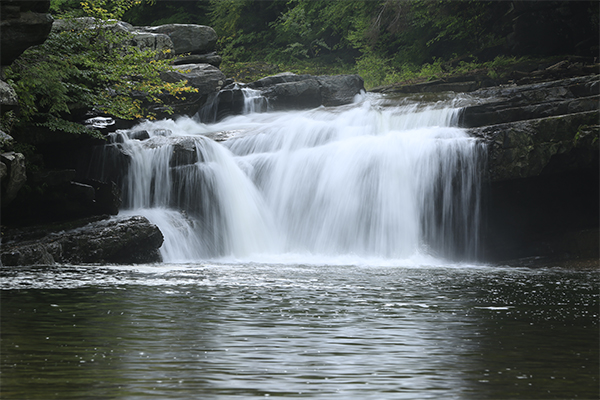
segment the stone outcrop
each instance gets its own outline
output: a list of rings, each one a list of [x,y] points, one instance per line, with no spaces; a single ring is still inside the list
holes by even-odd
[[[15,198],[27,179],[25,164],[25,158],[23,154],[14,152],[7,152],[0,155],[0,176],[2,185],[1,186],[1,203],[2,207],[9,205]]]
[[[318,76],[306,75],[297,75],[289,72],[266,77],[246,85],[238,83],[228,85],[220,92],[214,104],[209,104],[216,120],[228,115],[241,113],[245,104],[245,97],[243,89],[253,89],[262,97],[265,110],[283,110],[312,108],[322,106],[337,106],[352,103],[356,95],[364,91],[364,81],[359,75]]]
[[[262,95],[268,100],[273,109],[311,108],[321,106],[336,106],[351,103],[356,95],[364,90],[364,81],[359,75],[352,75],[322,76],[300,75],[285,73],[261,79],[248,85],[249,88],[260,90]]]
[[[155,34],[167,35],[171,40],[174,46],[173,50],[174,54],[178,55],[187,53],[194,54],[205,54],[213,52],[215,50],[217,39],[217,35],[213,28],[207,26],[191,24],[169,24],[153,27],[143,27],[135,28],[135,30]]]
[[[187,80],[189,86],[197,89],[197,93],[187,93],[184,99],[176,99],[169,97],[165,98],[165,103],[171,106],[176,115],[194,115],[207,101],[212,96],[216,96],[219,91],[224,85],[226,81],[225,75],[215,66],[208,64],[186,64],[174,66],[174,71],[169,71],[161,73],[161,79],[166,82],[175,83],[183,80]],[[152,111],[157,112],[159,116],[167,116],[160,107],[152,107]]]
[[[77,228],[58,232],[49,232],[32,231],[13,233],[15,240],[11,240],[10,236],[4,239],[0,255],[3,266],[42,265],[51,265],[55,263],[69,263],[73,264],[90,263],[149,263],[162,261],[158,250],[164,239],[159,229],[144,217],[138,216],[108,219],[90,223]]]
[[[598,150],[598,140],[600,75],[587,76],[537,84],[500,88],[481,89],[473,94],[482,99],[483,104],[467,107],[462,112],[460,119],[461,126],[470,127],[469,133],[485,140],[488,144],[489,178],[494,181],[527,178],[546,173],[553,173],[592,167],[597,160]]]
[[[585,76],[532,84],[481,89],[472,93],[479,103],[463,110],[460,122],[471,135],[481,138],[487,145],[488,167],[487,173],[488,189],[486,212],[484,257],[492,261],[528,257],[552,257],[557,259],[599,256],[598,232],[600,193],[599,159],[600,127],[599,101],[600,75]]]
[[[33,1],[3,0],[0,6],[0,48],[2,49],[0,59],[1,65],[9,65],[24,51],[29,47],[43,43],[50,32],[53,23],[53,19],[48,12],[51,1]]]

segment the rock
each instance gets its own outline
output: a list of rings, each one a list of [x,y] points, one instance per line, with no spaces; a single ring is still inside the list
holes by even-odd
[[[175,46],[168,35],[144,32],[138,32],[134,31],[132,36],[126,44],[137,47],[143,50],[150,50],[159,52],[158,58],[169,58]]]
[[[353,103],[355,96],[364,91],[364,80],[358,75],[337,75],[335,76],[318,76],[316,79],[320,86],[321,96],[321,103],[325,106],[335,106]]]
[[[29,47],[43,43],[49,35],[53,23],[53,19],[47,12],[51,1],[2,1],[0,16],[0,47],[2,50],[0,57],[0,63],[3,65],[9,65]]]
[[[475,127],[564,114],[598,110],[599,90],[599,75],[594,75],[586,76],[527,85],[487,88],[471,93],[475,97],[481,99],[482,104],[467,107],[462,111],[459,124],[464,127]]]
[[[164,102],[172,107],[175,115],[194,115],[206,103],[209,98],[216,96],[224,84],[226,79],[224,74],[217,68],[209,64],[187,64],[175,66],[175,71],[169,71],[161,73],[160,77],[166,82],[175,83],[183,80],[187,81],[189,85],[197,89],[197,93],[186,93],[183,97],[178,99],[170,96],[165,98]],[[161,117],[167,117],[168,115],[161,107],[154,107],[151,109]]]
[[[482,138],[488,145],[488,159],[489,177],[491,181],[496,181],[527,178],[536,176],[548,171],[563,171],[580,168],[589,168],[598,152],[598,140],[590,140],[584,144],[577,140],[580,127],[598,125],[598,115],[596,111],[586,112],[501,124],[469,129],[471,135]],[[577,161],[574,165],[573,160]]]
[[[0,154],[0,161],[5,165],[6,171],[5,178],[3,176],[1,188],[2,188],[0,201],[3,208],[9,205],[15,198],[27,180],[25,164],[25,158],[22,153],[9,152]]]
[[[172,40],[174,47],[174,52],[176,55],[188,53],[197,54],[203,54],[212,52],[215,48],[217,40],[217,35],[213,28],[207,26],[190,24],[170,24],[153,27],[148,27],[138,28],[139,30],[151,33],[165,34]]]
[[[9,151],[11,151],[14,144],[14,140],[13,137],[4,132],[0,130],[0,151],[4,152]]]
[[[206,54],[192,54],[185,56],[180,57],[175,59],[173,62],[174,65],[193,64],[209,64],[214,66],[218,68],[222,61],[222,57],[213,52]]]
[[[115,218],[91,223],[82,227],[61,232],[54,232],[36,240],[18,241],[3,243],[1,254],[2,264],[6,266],[19,266],[40,264],[69,263],[116,263],[123,264],[160,262],[159,249],[164,239],[159,229],[144,217],[138,216],[123,218]]]
[[[129,35],[123,44],[127,46],[135,46],[142,50],[160,51],[159,57],[170,56],[173,51],[174,47],[173,43],[168,35],[164,34],[147,32],[128,23],[122,21],[114,20],[101,21],[91,17],[82,17],[69,20],[57,19],[52,26],[52,32],[60,32],[70,30],[105,29],[115,33],[127,34]]]
[[[187,80],[188,84],[193,87],[198,89],[199,93],[205,94],[218,92],[225,83],[225,75],[217,68],[208,64],[186,64],[182,65],[174,66],[175,71],[169,71],[161,73],[161,79],[167,82],[174,83],[184,80]]]
[[[12,87],[7,83],[3,81],[0,81],[0,106],[2,110],[2,113],[12,110],[16,110],[18,107],[18,97],[16,93]]]
[[[261,96],[268,102],[268,109],[275,110],[312,108],[320,106],[334,106],[348,104],[354,101],[355,96],[364,91],[364,83],[361,77],[357,75],[320,76],[304,75],[297,75],[289,72],[263,78],[247,85],[235,84],[229,86],[219,93],[218,99],[211,106],[215,108],[214,112],[218,119],[227,115],[240,113],[244,108],[245,97],[242,91],[243,87],[259,91]]]

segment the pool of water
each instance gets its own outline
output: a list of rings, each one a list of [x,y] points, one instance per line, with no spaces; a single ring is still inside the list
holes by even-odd
[[[461,265],[439,266],[350,266],[203,263],[130,266],[62,266],[1,269],[1,399],[194,399],[293,398],[341,399],[597,399],[599,395],[599,306],[600,278],[598,272]]]

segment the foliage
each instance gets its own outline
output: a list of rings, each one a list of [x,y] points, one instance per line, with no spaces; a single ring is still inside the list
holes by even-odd
[[[209,15],[210,9],[210,3],[206,1],[172,0],[155,0],[151,2],[145,2],[134,7],[124,13],[122,19],[136,26],[155,26],[174,23],[187,24],[191,24],[210,25],[210,19]]]
[[[156,52],[127,45],[130,34],[114,29],[116,24],[102,21],[119,16],[132,6],[139,4],[138,0],[95,0],[81,3],[86,14],[95,18],[94,22],[71,19],[70,29],[51,33],[44,44],[29,49],[6,70],[7,77],[17,93],[20,102],[22,123],[34,123],[52,130],[59,130],[71,133],[84,133],[95,134],[95,132],[73,121],[70,117],[79,110],[94,109],[123,119],[146,118],[153,119],[153,114],[147,110],[147,105],[161,103],[163,94],[178,96],[195,89],[185,86],[185,82],[173,84],[163,82],[159,77],[160,72],[170,68],[168,60],[160,59]]]

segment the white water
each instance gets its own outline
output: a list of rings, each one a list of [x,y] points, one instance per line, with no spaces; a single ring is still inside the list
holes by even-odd
[[[480,144],[455,125],[458,109],[449,104],[435,104],[426,108],[416,103],[392,106],[374,98],[362,98],[353,106],[273,113],[253,113],[257,100],[249,97],[248,114],[229,118],[216,124],[203,124],[188,118],[145,123],[135,128],[149,130],[151,138],[143,141],[126,138],[121,148],[133,158],[124,185],[125,212],[145,215],[160,228],[166,239],[161,251],[165,263],[222,258],[251,261],[355,263],[359,260],[402,260],[406,263],[443,258],[474,258],[478,244],[480,196],[479,183]],[[235,132],[233,136],[222,144],[203,136],[223,131]]]

